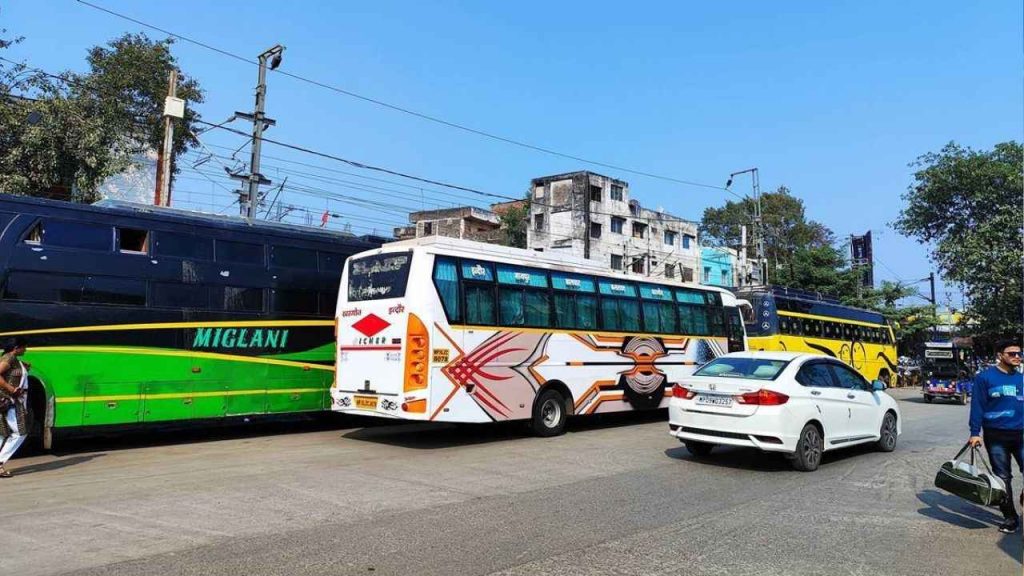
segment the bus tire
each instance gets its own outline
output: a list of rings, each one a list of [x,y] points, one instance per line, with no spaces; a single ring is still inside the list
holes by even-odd
[[[551,388],[546,388],[538,397],[534,404],[531,426],[535,434],[541,437],[553,437],[564,433],[568,414],[566,407],[566,400],[558,390]]]

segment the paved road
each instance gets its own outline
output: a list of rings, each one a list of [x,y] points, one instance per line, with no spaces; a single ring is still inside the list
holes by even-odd
[[[862,449],[829,457],[816,474],[793,473],[782,459],[742,450],[725,450],[709,462],[697,462],[667,433],[663,414],[574,422],[565,437],[534,439],[513,426],[452,428],[442,426],[306,427],[284,434],[237,430],[161,438],[153,434],[116,442],[80,442],[68,453],[17,459],[11,467],[25,473],[0,483],[0,573],[24,576],[43,574],[217,574],[446,575],[863,574],[982,574],[989,576],[1021,574],[1022,538],[997,533],[998,514],[937,492],[931,485],[936,469],[965,439],[966,407],[948,404],[925,405],[911,393],[897,391],[904,414],[904,434],[895,453],[886,455]]]

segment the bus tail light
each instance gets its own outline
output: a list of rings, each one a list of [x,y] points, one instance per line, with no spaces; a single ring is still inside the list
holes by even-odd
[[[762,389],[757,391],[735,396],[736,400],[738,404],[769,406],[775,406],[785,404],[789,398],[787,395],[767,389]]]
[[[408,316],[407,329],[404,388],[405,392],[424,389],[427,387],[427,373],[429,366],[429,336],[426,327],[419,317],[411,313]]]
[[[408,401],[402,403],[401,407],[403,411],[407,412],[418,413],[426,413],[426,399],[419,399],[417,400]]]

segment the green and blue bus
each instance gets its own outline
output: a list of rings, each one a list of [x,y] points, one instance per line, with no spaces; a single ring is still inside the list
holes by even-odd
[[[383,239],[122,202],[106,201],[88,205],[0,194],[0,339],[22,335],[29,341],[31,434],[40,437],[44,449],[52,447],[55,435],[93,427],[329,410],[335,358],[334,311],[343,262],[351,254],[378,246]]]

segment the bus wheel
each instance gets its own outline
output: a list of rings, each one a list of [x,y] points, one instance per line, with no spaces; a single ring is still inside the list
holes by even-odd
[[[563,434],[567,419],[566,402],[561,393],[554,389],[550,388],[542,392],[537,399],[534,406],[531,426],[534,432],[540,437],[550,437]]]

